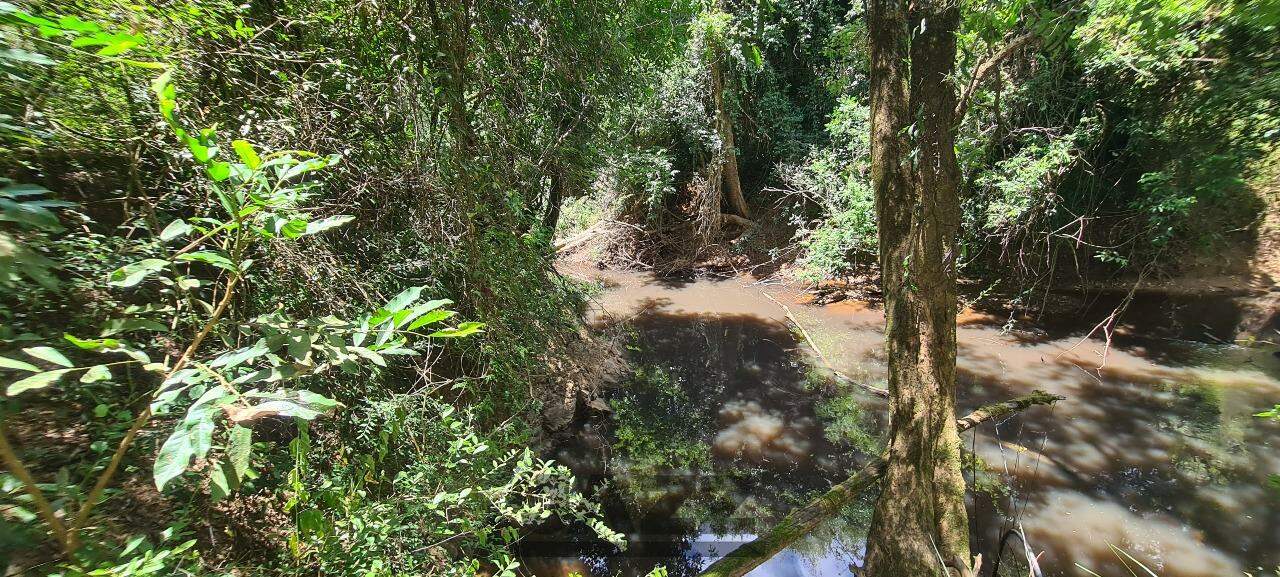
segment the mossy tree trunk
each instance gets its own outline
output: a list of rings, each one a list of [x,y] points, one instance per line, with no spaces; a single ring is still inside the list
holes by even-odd
[[[966,575],[969,571],[968,521],[964,503],[965,485],[961,472],[960,443],[955,421],[956,315],[956,237],[959,225],[958,166],[954,150],[955,89],[952,83],[958,8],[953,0],[916,1],[909,8],[904,0],[870,0],[868,14],[870,39],[872,132],[872,178],[879,221],[880,263],[885,301],[890,403],[888,463],[869,533],[866,574],[872,577],[940,575],[945,564]]]
[[[731,117],[727,109],[724,96],[724,74],[721,62],[723,50],[717,49],[712,59],[710,72],[712,87],[712,93],[715,110],[715,124],[721,143],[721,150],[718,157],[725,193],[730,206],[734,213],[745,218],[751,218],[741,185],[736,154],[736,146]]]

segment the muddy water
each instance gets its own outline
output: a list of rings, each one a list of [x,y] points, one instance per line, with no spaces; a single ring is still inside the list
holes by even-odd
[[[1120,295],[1104,295],[1085,302],[1051,294],[1050,313],[1036,318],[1011,317],[1001,309],[967,308],[959,315],[960,410],[1040,389],[1069,398],[1051,408],[1038,408],[967,435],[974,548],[991,560],[1006,530],[1022,527],[1045,575],[1130,574],[1113,546],[1142,561],[1160,576],[1272,575],[1280,562],[1280,427],[1249,415],[1280,401],[1280,362],[1275,349],[1227,346],[1239,314],[1230,298],[1175,299],[1144,293],[1135,300],[1110,338],[1086,335],[1112,308]],[[604,284],[591,315],[599,327],[623,334],[636,374],[608,395],[613,414],[594,417],[556,453],[605,504],[611,525],[626,534],[631,546],[621,553],[572,527],[548,530],[526,544],[525,569],[541,575],[643,575],[659,564],[675,575],[694,574],[820,492],[877,451],[884,432],[883,403],[829,378],[807,344],[786,325],[784,310],[764,295],[786,304],[837,369],[867,383],[883,385],[882,314],[875,304],[847,301],[825,306],[798,304],[804,295],[790,288],[730,280],[664,281],[640,274],[590,271],[574,274]],[[759,575],[846,575],[860,564],[870,505],[863,501],[752,574]],[[1011,539],[1000,575],[1026,574],[1012,554],[1018,542]]]

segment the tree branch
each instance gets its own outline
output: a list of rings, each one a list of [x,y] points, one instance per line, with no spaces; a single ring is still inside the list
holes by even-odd
[[[699,577],[741,577],[771,558],[837,513],[883,476],[888,463],[885,456],[873,460],[851,476],[801,508],[794,510],[768,532],[751,542],[741,546],[715,562],[701,573]],[[957,421],[958,432],[964,432],[988,420],[1001,418],[1035,405],[1046,405],[1066,398],[1037,390],[1029,395],[980,407]]]
[[[987,60],[979,64],[957,103],[954,116],[954,120],[957,125],[962,121],[973,96],[981,85],[998,67],[1006,59],[1019,49],[1024,47],[1040,38],[1036,34],[1028,32],[1011,40]]]
[[[800,332],[803,337],[819,358],[836,377],[841,380],[859,387],[872,394],[884,399],[890,398],[888,390],[870,385],[854,379],[838,371],[828,359],[824,353],[817,345],[803,325],[797,319],[789,308],[767,293],[762,293],[767,298],[772,301],[784,310],[786,317]]]
[[[8,442],[7,433],[3,426],[4,421],[0,420],[0,459],[4,464],[22,484],[24,489],[31,498],[37,512],[49,527],[54,538],[65,551],[69,546],[69,534],[49,502],[45,497],[29,471]]]

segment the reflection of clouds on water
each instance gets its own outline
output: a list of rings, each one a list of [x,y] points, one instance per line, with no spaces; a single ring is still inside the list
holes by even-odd
[[[1109,546],[1119,547],[1142,562],[1163,577],[1219,577],[1242,574],[1238,563],[1218,550],[1204,543],[1202,533],[1179,523],[1168,516],[1156,513],[1137,513],[1114,503],[1091,498],[1078,493],[1054,490],[1046,493],[1044,505],[1029,507],[1024,522],[1032,548],[1037,551],[1046,550],[1046,558],[1041,560],[1042,565],[1064,569],[1074,562],[1102,575],[1125,575],[1130,573]],[[1076,570],[1077,575],[1087,575],[1082,571]]]
[[[787,465],[807,461],[811,455],[812,444],[808,439],[813,433],[814,422],[811,418],[803,417],[787,424],[779,414],[767,411],[754,401],[731,401],[723,406],[718,415],[721,425],[726,427],[714,437],[713,446],[718,456],[725,458],[741,456],[756,464]]]
[[[842,577],[850,575],[850,565],[861,565],[864,546],[861,542],[854,548],[847,547],[838,539],[832,541],[826,554],[815,560],[790,549],[785,550],[762,564],[747,574],[747,577]],[[687,554],[688,559],[698,559],[703,570],[715,561],[740,546],[755,539],[755,535],[743,534],[717,535],[713,533],[703,532],[693,541]]]

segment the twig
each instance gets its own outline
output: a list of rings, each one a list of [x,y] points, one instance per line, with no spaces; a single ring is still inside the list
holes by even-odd
[[[0,421],[0,457],[6,466],[22,484],[25,491],[30,495],[39,515],[49,526],[56,540],[65,548],[69,547],[69,534],[61,520],[57,516],[48,500],[44,496],[30,472],[18,457],[8,441],[7,434],[2,421]]]
[[[838,378],[843,381],[856,385],[872,394],[885,399],[889,398],[889,392],[885,389],[865,384],[842,373],[835,368],[811,337],[807,330],[796,318],[788,307],[770,295],[762,292],[765,297],[772,301],[784,310],[786,317],[800,332],[809,345],[828,369]]]
[[[135,437],[147,423],[152,415],[150,402],[135,419],[129,430],[121,440],[107,467],[100,475],[95,485],[88,495],[70,526],[68,532],[68,554],[78,548],[77,532],[87,523],[89,516],[105,488],[111,481]],[[223,296],[207,322],[184,351],[166,376],[166,380],[184,367],[220,319],[235,293],[234,289],[240,277],[232,274],[228,279]]]

